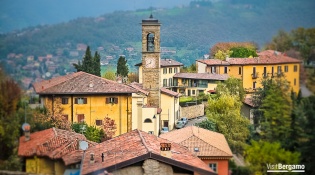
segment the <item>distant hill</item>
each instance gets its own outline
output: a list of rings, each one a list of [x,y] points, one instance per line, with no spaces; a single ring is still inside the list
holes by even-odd
[[[261,47],[272,39],[280,29],[287,31],[301,27],[308,28],[315,27],[315,2],[312,0],[241,0],[226,0],[222,1],[192,1],[189,6],[178,7],[170,9],[164,9],[160,8],[131,11],[118,11],[95,18],[90,17],[80,18],[66,22],[53,25],[46,25],[28,28],[12,33],[0,35],[0,60],[5,61],[9,53],[21,54],[25,57],[32,55],[36,57],[43,56],[49,54],[56,55],[65,60],[70,59],[69,54],[72,50],[76,50],[78,44],[82,43],[90,46],[93,51],[102,46],[102,57],[122,54],[127,55],[128,63],[134,70],[133,65],[141,60],[140,48],[141,36],[141,28],[140,24],[142,19],[148,18],[151,13],[162,23],[161,30],[161,46],[175,50],[177,54],[164,55],[163,57],[171,57],[188,65],[209,52],[209,48],[217,42],[236,41],[252,41],[256,43]],[[130,58],[125,48],[132,47],[136,50]],[[73,57],[77,60],[82,58],[82,52],[79,56]]]

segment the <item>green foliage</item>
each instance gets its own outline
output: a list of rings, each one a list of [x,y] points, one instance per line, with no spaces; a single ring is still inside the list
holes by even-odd
[[[280,163],[285,164],[299,164],[299,160],[300,154],[297,152],[291,152],[281,148],[281,143],[277,142],[257,141],[251,141],[251,145],[246,147],[244,153],[246,162],[248,162],[251,170],[254,174],[258,175],[263,174],[267,174],[267,165],[265,164],[276,164]]]
[[[252,98],[253,102],[257,107],[254,112],[255,118],[255,122],[259,127],[260,131],[261,139],[272,142],[275,141],[279,141],[283,145],[285,145],[290,133],[291,117],[291,105],[292,105],[288,82],[282,78],[277,79],[266,79],[262,81],[263,88],[262,88],[255,92]]]
[[[1,152],[0,157],[0,162],[5,161],[0,164],[0,169],[15,170],[21,170],[21,163],[17,155],[17,148],[18,144],[17,140],[19,139],[20,134],[19,130],[20,126],[20,118],[17,114],[16,111],[20,108],[19,103],[21,96],[22,92],[18,84],[8,77],[3,73],[0,67],[0,144],[0,148]]]
[[[86,50],[85,54],[83,58],[82,65],[80,61],[76,64],[74,63],[73,65],[77,72],[82,71],[95,75],[100,77],[101,76],[100,59],[100,55],[96,51],[94,57],[92,57],[89,45]]]
[[[235,47],[230,49],[232,52],[230,56],[232,58],[243,58],[256,57],[258,56],[256,52],[256,50],[251,49],[243,47]]]
[[[209,98],[208,103],[208,107],[206,110],[206,112],[208,119],[216,124],[216,130],[224,135],[227,140],[229,145],[233,152],[240,153],[246,144],[245,142],[249,135],[249,130],[248,128],[249,124],[249,120],[243,116],[242,116],[240,112],[242,103],[238,100],[239,98],[238,96],[229,94],[222,94],[217,98]]]
[[[111,70],[107,71],[106,71],[102,77],[109,80],[116,80],[116,76],[114,71],[109,71]]]
[[[224,60],[228,57],[230,57],[230,55],[234,52],[229,50],[225,51],[224,50],[222,51],[223,50],[219,50],[214,54],[214,58],[217,59]]]
[[[123,77],[127,77],[129,72],[129,69],[127,64],[127,60],[124,58],[126,57],[120,56],[117,63],[117,75],[119,75]]]
[[[104,137],[104,131],[101,129],[94,126],[88,126],[85,122],[83,123],[73,123],[71,127],[73,131],[83,134],[88,140],[93,141],[99,143],[100,143]]]
[[[236,78],[232,77],[231,77],[226,80],[226,81],[217,83],[216,92],[219,95],[225,94],[229,94],[239,96],[239,101],[243,101],[246,93],[244,87],[243,89],[243,84],[241,79]]]
[[[216,132],[216,125],[213,121],[206,119],[199,123],[196,123],[195,126],[206,129],[212,131]]]
[[[252,175],[251,171],[250,171],[249,167],[245,166],[244,167],[242,166],[237,166],[235,162],[233,161],[235,160],[229,160],[229,170],[231,170],[233,175]]]
[[[196,73],[197,72],[196,65],[197,64],[192,63],[194,64],[189,65],[191,66],[185,67],[185,66],[181,68],[180,72],[183,73]]]
[[[288,50],[293,47],[292,42],[291,36],[288,33],[283,30],[279,30],[278,34],[272,38],[272,41],[268,44],[266,45],[266,49],[276,50],[279,51],[283,52]]]

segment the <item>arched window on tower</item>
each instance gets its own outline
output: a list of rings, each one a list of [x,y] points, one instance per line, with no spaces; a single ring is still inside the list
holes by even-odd
[[[147,51],[152,52],[154,51],[154,34],[153,33],[149,33],[147,36]]]

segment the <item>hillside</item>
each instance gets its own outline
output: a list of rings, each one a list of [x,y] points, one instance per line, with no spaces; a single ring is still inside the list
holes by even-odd
[[[78,44],[89,45],[94,52],[98,48],[105,62],[106,56],[110,56],[114,59],[107,60],[108,65],[115,65],[119,55],[125,54],[132,71],[137,70],[133,65],[141,60],[140,48],[141,34],[141,28],[140,23],[142,19],[148,18],[152,11],[154,17],[160,20],[162,24],[161,31],[161,46],[177,53],[163,55],[163,57],[170,57],[182,62],[187,66],[193,63],[197,59],[208,53],[211,46],[217,42],[230,41],[252,41],[258,44],[262,48],[264,44],[271,40],[274,35],[281,29],[289,31],[298,27],[302,27],[306,28],[315,27],[315,3],[311,0],[280,0],[276,1],[270,0],[266,0],[262,2],[257,0],[250,1],[242,0],[229,0],[203,4],[193,3],[186,7],[178,7],[170,9],[146,9],[134,11],[118,11],[95,18],[81,18],[54,25],[48,25],[32,27],[16,32],[3,35],[0,35],[0,61],[7,67],[7,71],[19,78],[26,76],[23,74],[35,76],[26,70],[16,70],[12,65],[19,69],[27,64],[26,57],[33,56],[36,61],[39,57],[44,57],[50,55],[54,57],[59,68],[63,70],[52,70],[60,74],[64,73],[64,69],[68,71],[73,71],[73,66],[68,62],[74,62],[82,58],[83,52],[79,50]],[[40,64],[39,73],[46,73],[48,68]],[[8,63],[8,57],[9,54],[15,58]],[[127,51],[126,48],[132,48],[132,51]],[[77,50],[77,54],[70,54]],[[30,68],[33,72],[35,68]]]

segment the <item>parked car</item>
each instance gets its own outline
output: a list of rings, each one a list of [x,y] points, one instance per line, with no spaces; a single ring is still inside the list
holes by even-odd
[[[169,128],[167,127],[162,127],[160,133],[161,131],[161,135],[162,134],[169,132]]]
[[[179,129],[184,127],[185,125],[186,124],[182,121],[180,120],[175,123],[175,128]]]
[[[184,117],[180,118],[180,121],[183,121],[185,125],[188,123],[188,118]]]

